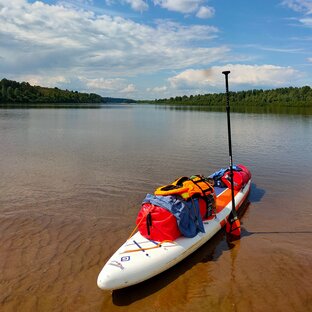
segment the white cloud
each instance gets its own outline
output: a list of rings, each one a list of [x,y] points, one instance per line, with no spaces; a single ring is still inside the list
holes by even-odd
[[[87,89],[91,89],[96,91],[96,92],[108,95],[111,94],[124,94],[129,95],[133,94],[137,92],[137,89],[135,85],[130,83],[125,79],[121,78],[108,79],[102,78],[98,78],[90,79],[83,77],[78,77],[78,78],[83,86],[87,87]]]
[[[120,91],[122,93],[129,94],[133,93],[137,91],[135,86],[134,84],[131,84],[127,85],[127,87]]]
[[[147,88],[148,93],[149,92],[158,93],[161,93],[167,91],[168,87],[167,89],[167,86],[159,86],[161,87]]]
[[[310,58],[307,58],[307,61],[312,63],[312,57],[308,57]]]
[[[148,4],[143,0],[126,0],[127,3],[130,4],[131,8],[136,11],[140,11],[140,12],[144,11],[148,9]]]
[[[243,65],[239,64],[235,65],[230,64],[223,66],[216,66],[203,70],[196,70],[192,69],[186,70],[173,77],[169,78],[169,82],[172,88],[180,89],[187,88],[214,87],[219,87],[224,85],[224,78],[221,71],[227,70],[231,70],[230,79],[231,85],[239,85],[244,86],[249,85],[254,87],[265,86],[275,87],[288,85],[301,77],[301,74],[296,70],[291,67],[285,67],[270,65]]]
[[[312,27],[312,18],[303,18],[298,20],[304,25],[310,27]]]
[[[93,5],[93,0],[58,0],[57,3],[58,4],[64,6],[72,7],[87,8]]]
[[[31,85],[35,85],[48,87],[52,87],[59,86],[63,84],[69,83],[70,81],[64,76],[58,75],[60,76],[51,76],[48,74],[46,75],[23,75],[18,77],[19,79],[17,80],[22,81],[26,81],[30,83]]]
[[[285,0],[281,2],[283,3],[282,4],[297,12],[299,12],[307,14],[312,14],[312,1],[310,0]]]
[[[179,89],[179,88],[190,87],[197,87],[200,85],[215,85],[216,81],[215,80],[215,75],[214,77],[213,72],[211,69],[201,70],[188,69],[180,73],[173,77],[169,78],[169,80],[171,87]]]
[[[126,18],[104,14],[97,14],[86,7],[92,4],[92,0],[71,0],[67,2],[78,6],[50,5],[40,1],[32,2],[25,0],[0,0],[0,73],[9,79],[29,81],[34,84],[94,92],[107,96],[121,96],[127,94],[144,98],[146,90],[149,82],[145,81],[141,86],[135,86],[130,79],[134,76],[157,73],[165,77],[170,72],[179,72],[175,76],[170,78],[167,86],[160,82],[160,86],[148,89],[149,93],[156,97],[160,94],[174,94],[180,90],[185,93],[197,90],[207,90],[207,85],[213,91],[223,86],[223,78],[221,71],[225,68],[232,70],[231,79],[232,86],[282,86],[300,78],[300,73],[291,67],[282,67],[271,65],[230,65],[223,67],[211,67],[214,63],[229,60],[230,49],[226,46],[216,45],[211,41],[219,35],[218,28],[206,25],[184,25],[166,20],[161,20],[147,25]],[[200,17],[209,17],[209,7],[204,5],[208,1],[194,1],[152,0],[165,8],[186,14],[190,11]],[[126,1],[130,4],[137,5],[138,11],[144,1]],[[302,21],[307,25],[312,23],[307,15]],[[188,68],[200,68],[208,68],[207,70],[189,69]],[[296,50],[287,50],[287,52],[296,52]],[[308,58],[307,62],[312,62],[312,58]],[[247,62],[244,58],[240,62]]]
[[[62,6],[48,5],[38,1],[31,4],[24,0],[15,0],[8,2],[4,0],[0,0],[0,20],[2,26],[0,30],[1,35],[6,36],[8,40],[21,44],[30,46],[33,45],[37,47],[42,46],[42,47],[63,46],[66,48],[75,48],[83,46],[79,41],[79,35],[77,32],[77,28],[81,22],[89,20],[95,16],[90,12],[76,11],[70,8],[66,8]]]
[[[216,27],[212,26],[204,25],[194,25],[184,26],[178,23],[172,22],[173,21],[160,20],[157,25],[157,29],[159,33],[157,40],[161,40],[163,42],[170,40],[169,38],[174,32],[174,38],[176,41],[171,43],[175,45],[179,45],[179,43],[184,44],[188,42],[192,42],[196,41],[198,42],[202,42],[206,40],[210,40],[216,37],[219,31]]]
[[[293,20],[297,20],[298,21],[304,26],[308,27],[312,27],[312,18],[308,16],[312,14],[312,1],[310,0],[285,0],[281,2],[283,5],[288,7],[296,12],[302,13],[304,17],[298,18],[293,18]]]
[[[200,5],[205,1],[202,0],[154,0],[154,4],[162,7],[171,11],[174,11],[182,13],[193,13],[198,10]]]
[[[199,18],[205,19],[213,17],[215,13],[215,9],[213,7],[205,6],[201,6],[198,11],[196,15]]]
[[[125,88],[126,82],[126,80],[121,78],[108,79],[100,78],[88,79],[84,77],[77,77],[90,89],[100,90],[111,91],[119,91]]]
[[[154,5],[157,5],[164,9],[185,14],[188,14],[197,12],[196,16],[200,18],[211,18],[215,12],[214,8],[207,6],[203,6],[201,5],[207,1],[205,0],[153,0]],[[125,3],[129,4],[133,10],[142,12],[148,10],[149,6],[146,0],[105,0],[106,5],[113,5],[118,2]],[[82,0],[69,0],[72,1],[84,1]]]
[[[265,46],[257,44],[249,44],[245,46],[248,47],[253,48],[265,51],[275,52],[284,53],[299,53],[304,51],[304,49],[300,48],[289,48],[271,47]]]
[[[168,96],[169,95],[170,97],[170,91],[171,93],[172,89],[165,85],[161,86],[158,86],[150,88],[146,88],[146,92],[147,96],[145,96],[145,99],[160,98],[164,98]]]
[[[105,3],[108,5],[112,5],[116,3],[117,2],[125,3],[130,5],[133,10],[141,12],[148,10],[149,7],[146,1],[146,0],[110,0],[105,0]]]
[[[113,17],[106,15],[97,15],[90,11],[55,5],[49,5],[39,1],[30,3],[25,0],[0,1],[0,37],[2,42],[0,46],[0,54],[2,58],[0,64],[0,72],[13,78],[31,74],[45,77],[47,72],[52,77],[65,77],[65,81],[73,81],[78,77],[83,77],[87,79],[99,77],[108,78],[129,77],[135,75],[156,72],[163,70],[177,70],[192,66],[210,64],[215,61],[222,60],[229,50],[226,46],[206,47],[201,45],[218,36],[218,31],[216,27],[201,25],[184,26],[180,24],[166,21],[159,21],[153,26],[144,25],[121,17]]]

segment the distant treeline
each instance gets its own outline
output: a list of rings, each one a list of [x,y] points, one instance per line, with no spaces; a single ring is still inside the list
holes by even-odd
[[[0,80],[0,103],[99,103],[103,102],[102,97],[96,94],[79,93],[78,91],[61,90],[57,88],[48,88],[37,86],[31,86],[28,82],[24,82],[20,83],[18,82],[5,79]]]
[[[272,106],[270,105],[278,106],[301,107],[312,107],[312,90],[308,85],[303,87],[295,87],[281,88],[270,90],[254,90],[234,92],[230,92],[230,101],[232,106]],[[183,96],[172,97],[167,99],[157,99],[153,101],[147,101],[150,103],[158,104],[181,105],[211,106],[222,106],[226,105],[225,94],[223,93],[216,94],[212,94]]]
[[[8,80],[4,78],[0,82],[0,103],[92,103],[125,102],[134,102],[133,100],[117,98],[109,98],[103,97],[97,94],[91,93],[81,93],[77,91],[62,90],[58,88],[49,88],[37,86],[32,86],[27,82],[19,82]]]
[[[132,99],[120,98],[104,97],[103,98],[102,97],[103,101],[103,102],[108,103],[136,103],[136,101]]]

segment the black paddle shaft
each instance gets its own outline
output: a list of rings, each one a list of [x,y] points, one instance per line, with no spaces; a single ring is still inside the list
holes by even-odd
[[[233,169],[232,145],[231,132],[230,110],[229,95],[229,91],[228,76],[230,73],[230,71],[225,71],[221,72],[225,75],[226,93],[226,107],[227,115],[228,135],[229,154],[230,158],[230,171],[231,187],[232,207],[232,213],[230,219],[237,219],[237,214],[235,208],[234,188]]]

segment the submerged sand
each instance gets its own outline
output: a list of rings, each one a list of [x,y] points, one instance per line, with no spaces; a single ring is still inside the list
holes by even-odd
[[[243,223],[243,235],[240,241],[228,244],[222,231],[195,253],[168,271],[146,282],[127,289],[111,292],[98,290],[96,283],[97,275],[107,259],[130,233],[132,222],[125,217],[107,218],[70,215],[70,206],[65,209],[66,214],[53,214],[45,212],[24,211],[7,213],[0,218],[0,264],[1,272],[0,289],[0,303],[1,311],[166,311],[203,311],[207,306],[212,311],[312,311],[312,292],[311,288],[312,268],[311,232],[303,225],[306,231],[294,230],[285,218],[281,218],[277,227],[271,218],[263,215],[260,210],[265,208],[258,203],[251,203],[242,219]]]

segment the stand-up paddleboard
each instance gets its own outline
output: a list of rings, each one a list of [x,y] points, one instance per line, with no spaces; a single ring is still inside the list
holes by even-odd
[[[181,236],[174,241],[160,242],[150,240],[144,237],[138,232],[126,241],[113,255],[107,262],[99,274],[97,281],[98,287],[104,290],[112,290],[119,289],[134,285],[146,280],[170,268],[188,256],[209,240],[215,234],[227,223],[227,219],[232,210],[232,204],[231,189],[227,187],[215,187],[214,189],[217,196],[216,201],[216,214],[203,221],[205,233],[199,232],[194,238],[188,238]],[[238,210],[248,196],[251,185],[251,177],[240,189],[234,191],[235,203],[235,210]]]
[[[226,82],[226,89],[228,133],[230,163],[229,176],[223,180],[224,183],[219,185],[228,187],[215,187],[214,191],[216,195],[216,210],[213,215],[203,221],[204,232],[199,231],[196,236],[189,238],[183,236],[179,237],[174,241],[166,241],[158,242],[147,238],[143,236],[138,232],[128,239],[114,254],[108,261],[100,272],[97,282],[99,288],[110,290],[119,289],[139,283],[148,279],[170,268],[192,253],[205,243],[225,225],[227,234],[231,236],[239,237],[241,232],[240,227],[240,223],[236,212],[244,202],[249,193],[251,185],[251,176],[249,170],[241,164],[239,170],[245,171],[244,178],[234,186],[235,179],[232,156],[229,95],[228,84],[228,76],[231,71],[223,71]],[[219,172],[211,176],[218,175]]]

